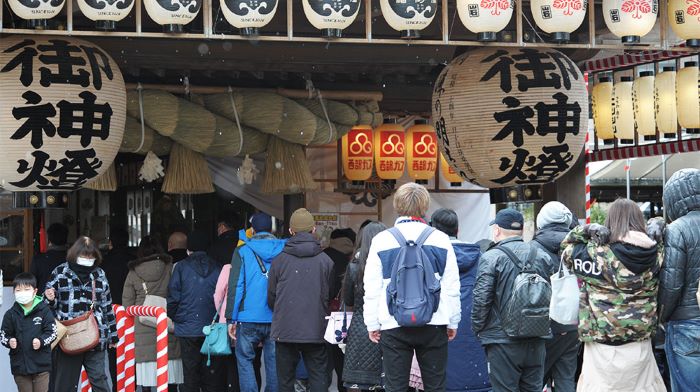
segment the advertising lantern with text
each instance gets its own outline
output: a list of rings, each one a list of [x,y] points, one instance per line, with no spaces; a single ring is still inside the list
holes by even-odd
[[[373,132],[370,126],[359,125],[352,128],[342,139],[342,159],[345,177],[352,181],[363,181],[369,179],[372,175],[374,158],[373,137]]]
[[[463,180],[460,176],[449,164],[445,158],[443,154],[440,154],[440,165],[441,171],[440,173],[443,178],[453,186],[460,186]]]
[[[322,31],[322,36],[331,39],[342,37],[342,31],[351,25],[358,14],[360,7],[360,0],[303,0],[303,6],[305,14],[310,23],[316,28]]]
[[[134,6],[135,0],[77,0],[80,10],[87,18],[96,22],[96,28],[103,30],[114,30],[116,27],[116,22],[120,21],[128,15]]]
[[[630,144],[634,143],[635,132],[634,113],[634,108],[632,98],[633,82],[633,78],[625,76],[618,82],[614,84],[613,93],[613,124],[615,137],[619,140],[621,144]]]
[[[107,170],[116,156],[122,140],[125,122],[126,102],[125,84],[117,64],[101,49],[92,43],[73,38],[32,36],[9,36],[0,41],[0,84],[4,87],[0,98],[0,155],[4,158],[0,169],[0,187],[12,191],[70,191],[78,189]]]
[[[676,83],[676,76],[675,67],[668,67],[663,67],[663,72],[659,73],[655,79],[655,111],[657,127],[660,133],[667,138],[674,138],[677,134],[678,121],[677,112],[675,87]]]
[[[654,72],[650,71],[645,71],[640,73],[639,77],[634,80],[633,85],[633,102],[635,122],[635,127],[639,135],[643,136],[646,141],[656,140],[656,125],[654,95]]]
[[[688,133],[696,134],[700,132],[700,76],[698,63],[693,61],[685,63],[683,68],[678,71],[676,88],[678,120],[681,127],[685,128]]]
[[[164,32],[171,33],[183,33],[183,26],[193,21],[200,11],[202,6],[202,0],[144,0],[144,5],[147,12],[151,19],[159,25],[163,26]]]
[[[686,46],[696,48],[700,47],[700,0],[668,0],[668,13],[669,23],[676,34],[681,38],[686,40]]]
[[[401,37],[407,39],[419,38],[421,30],[425,29],[433,20],[437,12],[437,0],[380,0],[381,10],[384,18],[391,28],[401,32]]]
[[[47,20],[52,18],[57,15],[64,7],[66,0],[47,0],[43,1],[37,0],[8,0],[11,10],[20,18],[28,21],[30,27],[41,29],[47,28]]]
[[[374,131],[374,141],[375,163],[377,176],[381,179],[386,180],[397,180],[403,176],[405,165],[405,129],[393,119],[387,119],[384,124],[378,127]]]
[[[456,58],[443,70],[433,88],[433,119],[442,153],[463,178],[483,187],[495,188],[524,184],[540,184],[554,181],[569,170],[581,153],[588,126],[588,95],[583,75],[573,61],[560,52],[552,50],[527,49],[481,49],[468,52]]]
[[[605,22],[609,30],[626,44],[632,44],[639,43],[642,37],[648,34],[654,27],[658,13],[658,0],[603,0],[603,13]]]
[[[513,13],[514,5],[514,0],[457,0],[457,6],[459,18],[467,29],[477,34],[477,41],[490,42],[497,40],[497,33],[504,29],[510,21]]]
[[[601,77],[598,82],[593,87],[591,94],[591,98],[593,117],[596,136],[604,141],[604,144],[614,144],[613,113],[613,84],[609,77]]]
[[[231,25],[239,29],[241,36],[252,37],[259,35],[259,29],[267,25],[273,18],[275,14],[280,0],[222,0],[222,10],[225,18]]]
[[[578,29],[585,18],[587,10],[587,0],[531,0],[530,4],[533,17],[537,26],[545,32],[551,34],[552,41],[560,43],[568,42],[570,39],[570,34]]]
[[[437,143],[437,137],[435,133],[435,129],[425,120],[420,119],[416,121],[414,126],[408,128],[406,132],[406,158],[409,177],[414,180],[422,182],[434,178],[437,167],[438,150]]]

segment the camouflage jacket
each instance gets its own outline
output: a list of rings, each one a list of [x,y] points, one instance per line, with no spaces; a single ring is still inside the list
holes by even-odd
[[[564,264],[578,276],[580,289],[579,322],[579,337],[582,342],[618,343],[647,340],[654,333],[657,325],[657,297],[660,271],[663,260],[663,249],[643,233],[631,232],[623,241],[602,246],[598,246],[584,237],[582,228],[575,228],[565,239],[562,244]]]

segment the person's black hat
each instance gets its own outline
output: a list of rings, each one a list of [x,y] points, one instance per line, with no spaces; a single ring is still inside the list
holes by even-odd
[[[260,212],[255,214],[254,214],[250,220],[253,230],[257,233],[268,232],[272,232],[272,219],[270,215]]]
[[[331,239],[342,238],[348,238],[354,243],[356,239],[356,233],[350,228],[345,228],[343,229],[337,229],[333,230],[330,236]]]
[[[205,232],[201,231],[194,231],[187,237],[187,250],[194,252],[201,251],[205,251],[209,248],[210,242],[210,238]]]
[[[522,214],[518,211],[514,209],[510,208],[505,209],[501,210],[497,213],[495,219],[488,225],[497,225],[502,228],[508,230],[523,230],[524,226],[524,219]]]

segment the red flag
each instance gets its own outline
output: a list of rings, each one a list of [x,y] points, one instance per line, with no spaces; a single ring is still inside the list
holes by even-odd
[[[42,210],[41,215],[40,226],[39,237],[39,241],[40,253],[45,253],[47,250],[48,246],[47,233],[45,228],[44,217],[44,213]]]

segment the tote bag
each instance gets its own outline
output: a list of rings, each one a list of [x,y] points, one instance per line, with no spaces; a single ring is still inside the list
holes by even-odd
[[[154,295],[148,294],[148,290],[145,281],[143,281],[142,286],[146,295],[142,306],[151,306],[160,307],[167,311],[167,299],[163,297]],[[156,317],[146,316],[139,316],[139,322],[144,325],[149,327],[156,328],[157,322]],[[168,332],[170,333],[174,332],[174,323],[168,316],[167,320],[168,326]]]
[[[219,314],[226,298],[223,298],[213,319],[211,324],[203,327],[203,332],[205,336],[204,342],[200,350],[201,354],[207,355],[207,366],[211,366],[211,356],[224,356],[231,355],[232,353],[227,330],[228,330],[227,324],[217,322],[219,318]]]
[[[352,317],[352,312],[341,311],[343,312],[331,312],[330,316],[325,317],[328,321],[327,327],[324,335],[324,339],[331,344],[337,345],[346,343],[348,330]]]
[[[549,313],[551,319],[556,322],[565,325],[578,325],[579,297],[579,290],[577,277],[569,271],[564,264],[562,259],[560,262],[559,271],[555,274],[551,276],[551,282],[552,294]]]

